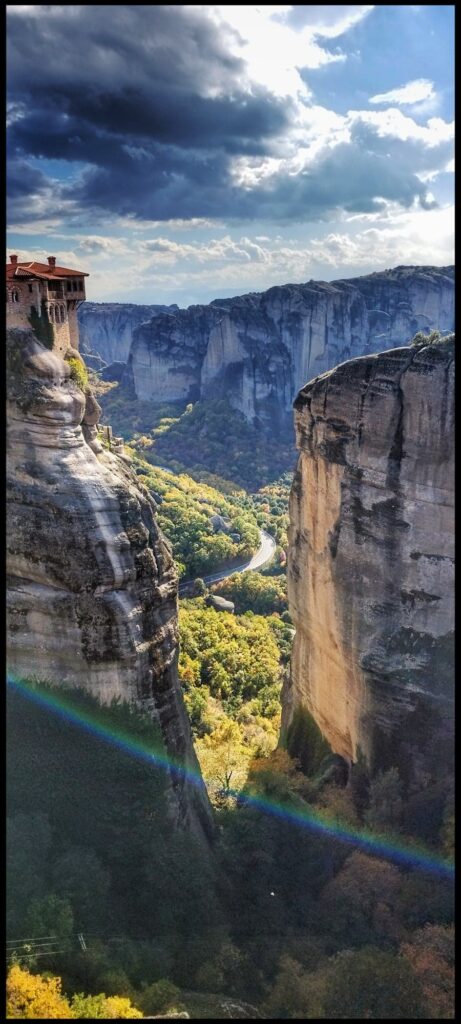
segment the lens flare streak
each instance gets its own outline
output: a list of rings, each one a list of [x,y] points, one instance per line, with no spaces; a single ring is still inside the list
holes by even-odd
[[[296,809],[275,801],[231,789],[228,794],[237,799],[240,805],[245,805],[309,831],[347,843],[365,852],[391,861],[399,865],[431,873],[451,880],[454,876],[454,866],[452,862],[441,858],[420,845],[397,843],[365,830],[346,827],[309,808]],[[9,675],[7,681],[10,691],[19,693],[34,703],[49,710],[70,724],[84,730],[103,742],[112,744],[123,752],[167,772],[174,778],[183,780],[203,790],[204,783],[200,773],[187,768],[178,761],[159,752],[140,740],[134,740],[124,733],[115,731],[92,720],[91,714],[71,707],[71,690],[54,689],[52,693],[39,692],[31,686]]]

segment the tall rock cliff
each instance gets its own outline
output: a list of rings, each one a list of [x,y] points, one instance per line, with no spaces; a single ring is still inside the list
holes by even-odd
[[[406,347],[348,361],[304,386],[295,402],[295,421],[299,458],[291,492],[288,573],[289,606],[296,630],[290,680],[283,695],[283,725],[286,730],[297,707],[307,707],[336,753],[355,761],[360,747],[372,765],[396,765],[420,777],[444,763],[450,767],[453,720],[453,609],[454,532],[453,487],[454,339],[424,348]]]
[[[116,697],[142,706],[160,724],[167,753],[200,777],[178,678],[177,579],[170,547],[158,528],[152,499],[120,456],[101,450],[94,436],[99,406],[72,381],[69,364],[42,346],[31,331],[16,329],[7,334],[8,413],[7,500],[8,668],[15,676],[49,680],[63,686],[85,687],[105,703]],[[200,832],[209,830],[210,820],[206,790],[171,771],[170,800],[175,817]]]
[[[193,306],[169,315],[159,315],[135,328],[129,359],[129,372],[138,398],[155,402],[188,401],[224,396],[251,421],[270,431],[291,430],[291,407],[294,396],[305,382],[348,358],[405,344],[417,331],[438,328],[444,332],[453,329],[453,268],[419,267],[400,267],[354,279],[274,287],[262,293],[215,301],[206,306]]]
[[[145,321],[151,321],[157,314],[178,310],[177,305],[140,305],[129,303],[98,303],[84,302],[78,312],[80,347],[83,353],[99,355],[106,364],[117,362],[127,362],[134,329]]]

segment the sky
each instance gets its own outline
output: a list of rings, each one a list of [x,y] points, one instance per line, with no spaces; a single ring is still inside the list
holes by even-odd
[[[60,264],[88,272],[87,298],[94,301],[195,304],[292,282],[346,278],[405,264],[447,265],[453,263],[453,143],[454,7],[450,5],[112,5],[12,5],[7,8],[8,150],[8,250],[24,260],[56,255]]]

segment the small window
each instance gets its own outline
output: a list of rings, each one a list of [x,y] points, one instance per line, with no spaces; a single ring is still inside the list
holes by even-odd
[[[32,293],[33,292],[33,288],[32,284],[30,284],[28,285],[29,293]]]
[[[67,282],[67,290],[68,292],[72,291],[72,283],[69,279]]]
[[[54,306],[50,306],[49,309],[49,319],[51,323],[55,323]]]
[[[73,290],[75,291],[79,290],[79,285],[77,281],[75,279],[73,282]]]
[[[61,322],[64,323],[65,323],[66,319],[66,308],[64,305],[60,307]]]
[[[18,291],[14,290],[12,293],[12,302],[15,303],[19,303],[19,295]]]

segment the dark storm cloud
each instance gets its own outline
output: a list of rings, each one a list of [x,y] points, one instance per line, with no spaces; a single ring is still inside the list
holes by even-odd
[[[67,155],[67,142],[73,136],[110,133],[136,139],[201,146],[223,147],[235,150],[262,152],[262,140],[280,133],[288,124],[290,104],[277,102],[266,92],[243,94],[239,81],[245,66],[225,49],[232,31],[214,27],[201,12],[179,7],[145,6],[104,8],[98,6],[57,8],[47,16],[48,8],[43,8],[43,16],[11,15],[9,31],[9,82],[12,100],[22,102],[26,116],[22,128],[23,140],[32,145],[47,144],[46,134],[51,136],[54,155]],[[39,116],[51,119],[46,132]],[[223,88],[225,95],[212,95]],[[21,144],[21,132],[14,142]]]
[[[209,87],[232,86],[243,70],[243,61],[229,53],[230,38],[237,35],[229,26],[220,26],[219,31],[200,10],[176,5],[115,5],[111,7],[96,5],[73,5],[65,7],[43,5],[34,13],[24,14],[10,8],[8,27],[9,55],[9,77],[16,91],[35,96],[37,89],[37,73],[44,74],[47,86],[56,88],[57,92],[67,84],[76,90],[85,82],[94,93],[107,91],[115,94],[129,84],[143,86],[147,90],[166,85],[178,92],[188,90],[195,91],[198,83],[206,81]]]
[[[421,195],[424,191],[422,184],[413,176],[401,175],[396,167],[384,166],[382,161],[371,152],[359,154],[356,147],[348,143],[342,143],[318,161],[314,166],[297,177],[294,182],[280,181],[271,196],[271,201],[277,205],[279,216],[283,216],[283,210],[289,207],[290,215],[295,218],[307,214],[313,219],[321,218],[336,208],[340,208],[350,212],[371,212],[379,208],[375,197],[380,196],[388,200],[396,200],[409,207],[415,195]]]
[[[85,176],[81,189],[81,195],[85,204],[124,214],[135,213],[142,218],[149,219],[190,218],[216,215],[217,211],[227,209],[231,196],[231,186],[227,179],[226,161],[222,154],[192,154],[165,147],[159,147],[149,160],[135,161],[126,157],[117,165],[92,169]]]
[[[164,88],[148,97],[128,86],[123,94],[88,96],[62,89],[57,100],[49,92],[36,109],[28,110],[26,116],[11,125],[11,145],[16,149],[41,156],[105,163],[106,146],[109,141],[111,151],[118,146],[132,144],[135,159],[154,150],[157,144],[176,145],[182,149],[194,148],[262,156],[267,150],[267,139],[278,134],[287,126],[287,115],[280,102],[268,102],[267,98],[249,97],[243,104],[226,97],[209,99],[185,94],[178,103]]]
[[[426,187],[403,161],[399,163],[398,157],[401,144],[396,139],[395,158],[382,154],[377,135],[370,130],[367,134],[367,148],[362,148],[355,142],[339,144],[316,162],[309,170],[297,176],[279,175],[268,186],[249,191],[236,187],[229,178],[226,159],[222,154],[187,153],[160,146],[150,161],[134,162],[125,159],[117,168],[99,168],[89,173],[81,191],[86,203],[126,214],[136,211],[141,217],[157,219],[200,217],[212,217],[219,214],[244,220],[265,218],[283,221],[324,219],[335,210],[342,209],[350,213],[378,211],[382,199],[397,202],[408,209],[416,198],[426,207]],[[449,154],[449,146],[445,143],[438,148],[439,157]],[[394,140],[387,139],[387,152],[392,153]],[[371,149],[373,138],[378,144],[378,153]]]
[[[33,15],[10,12],[8,74],[11,104],[16,113],[9,130],[12,160],[11,217],[17,219],[33,218],[36,205],[24,202],[28,194],[58,210],[60,200],[71,201],[83,210],[132,215],[147,219],[208,217],[318,220],[339,207],[353,212],[376,209],[376,197],[393,199],[408,207],[416,196],[424,203],[426,190],[414,173],[415,160],[424,158],[424,145],[387,139],[383,142],[369,125],[355,128],[351,141],[328,150],[307,173],[295,175],[283,172],[252,190],[237,187],[230,173],[232,157],[283,154],[283,139],[288,137],[295,112],[293,100],[276,98],[260,86],[245,87],[245,63],[229,50],[239,40],[233,28],[213,24],[206,7],[106,6],[35,7]],[[38,157],[79,162],[84,170],[71,184],[54,184],[51,191],[47,178],[27,162]]]
[[[40,171],[32,167],[23,159],[14,158],[8,161],[7,174],[8,194],[13,199],[22,199],[30,195],[45,191],[48,185],[46,176]]]

